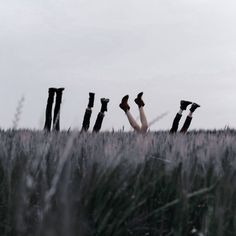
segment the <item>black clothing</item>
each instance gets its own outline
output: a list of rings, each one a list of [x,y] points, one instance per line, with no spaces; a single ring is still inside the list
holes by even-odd
[[[185,133],[186,133],[188,129],[190,126],[192,119],[192,117],[188,116],[187,116],[183,126],[181,130],[180,131],[180,132]]]
[[[54,110],[53,125],[53,130],[58,131],[60,131],[60,110],[62,99],[62,92],[57,92],[56,102]]]
[[[52,115],[52,109],[54,100],[54,96],[56,92],[56,102],[54,110],[53,121],[53,130],[58,131],[60,130],[60,110],[62,99],[62,92],[64,89],[49,88],[48,93],[49,94],[48,97],[46,109],[46,114],[44,130],[48,131],[49,132],[51,131]]]
[[[178,113],[177,113],[174,119],[171,130],[170,129],[170,133],[176,133],[178,129],[180,118],[181,120],[182,115]]]
[[[182,115],[178,113],[177,113],[174,119],[171,130],[170,129],[170,133],[176,133],[178,131],[179,123],[181,119]],[[179,131],[182,133],[186,133],[187,131],[190,126],[192,119],[192,117],[188,116],[187,116],[183,126],[181,130]]]
[[[93,128],[93,132],[99,132],[101,128],[104,116],[104,113],[100,112],[99,111],[94,127]]]
[[[52,115],[52,109],[54,98],[54,96],[55,92],[53,91],[54,92],[49,91],[49,94],[47,102],[46,110],[46,114],[45,121],[44,130],[49,131],[49,133],[51,129]]]
[[[92,110],[87,108],[84,115],[82,127],[82,131],[86,131],[88,130],[90,126],[90,122],[92,111]]]

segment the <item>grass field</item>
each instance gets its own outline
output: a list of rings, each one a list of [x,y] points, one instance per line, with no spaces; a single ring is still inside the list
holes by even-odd
[[[56,134],[47,134],[43,132],[23,130],[15,131],[0,131],[0,236],[124,236],[128,235],[141,236],[150,236],[154,235],[171,236],[199,235],[204,236],[236,236],[236,131],[228,129],[215,131],[194,131],[187,134],[170,135],[166,132],[149,133],[145,136],[124,132],[92,134],[81,134],[77,132],[63,132]]]

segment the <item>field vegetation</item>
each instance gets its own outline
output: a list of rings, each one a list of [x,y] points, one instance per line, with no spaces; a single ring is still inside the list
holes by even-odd
[[[151,132],[144,135],[120,132],[95,134],[74,132],[46,133],[40,131],[20,130],[0,131],[0,236],[129,236],[187,236],[191,235],[200,236],[236,236],[236,130],[225,129],[216,131],[192,131],[185,135],[181,134],[171,135],[167,132]]]

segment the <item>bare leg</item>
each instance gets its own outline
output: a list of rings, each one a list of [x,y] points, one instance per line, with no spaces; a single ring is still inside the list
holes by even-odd
[[[131,113],[130,112],[130,106],[128,104],[129,95],[127,95],[123,97],[121,102],[119,106],[120,106],[120,107],[125,113],[132,128],[137,132],[141,132],[141,129],[139,125],[133,117]]]
[[[141,132],[141,129],[139,125],[133,117],[129,110],[127,110],[125,114],[126,114],[129,122],[132,128],[137,132]]]
[[[144,108],[145,104],[143,100],[142,101],[143,92],[142,92],[138,94],[136,99],[134,100],[137,105],[138,105],[140,114],[141,125],[140,132],[145,133],[147,132],[148,126],[147,120],[146,117],[144,110]]]
[[[140,116],[141,124],[142,124],[141,128],[141,132],[144,133],[146,133],[148,128],[148,124],[144,110],[144,107],[143,106],[139,108]]]

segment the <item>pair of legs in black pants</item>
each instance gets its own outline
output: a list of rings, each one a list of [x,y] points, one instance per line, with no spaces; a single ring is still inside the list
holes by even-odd
[[[53,88],[49,88],[48,93],[48,97],[46,109],[46,117],[44,129],[45,130],[49,132],[50,132],[51,128],[52,118],[52,109],[55,93],[56,95],[56,101],[54,109],[53,122],[53,130],[58,131],[60,130],[60,108],[62,100],[62,95],[64,88],[58,88],[60,89]]]
[[[94,101],[95,95],[94,93],[89,93],[89,102],[85,112],[82,127],[82,132],[87,132],[90,126],[90,121],[92,113],[92,109],[94,105]],[[101,98],[101,109],[99,113],[98,114],[95,124],[93,128],[93,132],[99,132],[101,128],[105,114],[105,113],[107,110],[107,105],[109,101],[109,99],[103,98]]]
[[[199,107],[201,106],[197,104],[187,101],[182,100],[180,103],[180,110],[176,115],[173,122],[172,127],[170,131],[170,133],[176,133],[178,131],[179,123],[181,119],[183,111],[186,110],[188,105],[192,104],[189,115],[187,116],[182,128],[181,128],[180,132],[185,134],[190,126],[192,119],[192,115],[195,110]]]

